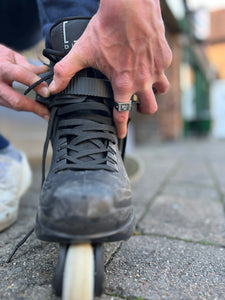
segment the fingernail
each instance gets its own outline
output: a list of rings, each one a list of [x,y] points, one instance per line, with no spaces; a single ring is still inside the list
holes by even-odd
[[[55,82],[53,79],[49,86],[49,90],[52,91],[54,91],[56,86]]]
[[[50,94],[50,92],[48,88],[46,87],[42,87],[40,90],[40,92],[41,96],[46,97],[48,97]]]

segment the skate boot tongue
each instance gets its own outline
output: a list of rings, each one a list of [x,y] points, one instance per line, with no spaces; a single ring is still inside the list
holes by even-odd
[[[79,17],[77,18],[70,18],[61,21],[55,24],[51,29],[50,34],[52,49],[62,52],[66,55],[70,50],[76,41],[81,36],[85,29],[90,19],[91,18],[83,18]]]

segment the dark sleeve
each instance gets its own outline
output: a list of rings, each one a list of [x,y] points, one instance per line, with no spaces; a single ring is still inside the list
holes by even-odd
[[[19,51],[26,49],[36,44],[42,37],[39,18],[36,0],[0,0],[0,43]]]

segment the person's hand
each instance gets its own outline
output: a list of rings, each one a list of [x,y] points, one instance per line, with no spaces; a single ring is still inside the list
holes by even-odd
[[[170,65],[172,58],[171,50],[166,42],[164,24],[161,15],[159,0],[101,0],[98,12],[94,15],[80,39],[75,44],[69,53],[59,62],[54,66],[54,78],[49,88],[52,93],[57,93],[64,89],[68,84],[72,76],[81,69],[88,67],[92,67],[101,71],[111,82],[114,94],[114,98],[116,102],[124,103],[128,102],[133,94],[136,93],[140,101],[139,111],[143,113],[154,113],[157,109],[157,103],[153,92],[153,88],[159,93],[163,93],[168,89],[169,83],[163,71]],[[117,131],[118,137],[122,138],[126,135],[127,129],[128,112],[119,112],[114,109],[114,120]]]
[[[33,112],[47,120],[49,116],[49,111],[42,105],[37,102],[32,100],[13,89],[12,85],[14,81],[24,84],[28,86],[34,83],[40,79],[39,74],[46,72],[48,68],[45,66],[35,66],[29,63],[25,57],[14,51],[8,48],[3,45],[0,45],[0,105],[19,111],[28,111]],[[48,88],[47,83],[43,82],[35,88],[36,92],[40,94],[45,97],[50,95]]]

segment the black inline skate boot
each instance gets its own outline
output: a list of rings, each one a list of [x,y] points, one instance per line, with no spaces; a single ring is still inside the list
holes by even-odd
[[[99,72],[90,68],[81,71],[74,76],[65,90],[58,94],[52,96],[47,100],[38,96],[37,100],[48,105],[51,112],[46,141],[44,156],[45,157],[49,140],[51,141],[53,152],[51,165],[47,178],[43,180],[39,206],[37,213],[35,231],[39,239],[48,241],[73,244],[90,242],[91,243],[108,242],[127,239],[132,235],[134,227],[134,214],[131,202],[131,190],[129,180],[125,170],[113,121],[113,109],[114,103],[112,90],[109,81]],[[80,36],[88,24],[88,18],[71,18],[60,21],[52,27],[50,35],[51,39],[52,49],[45,49],[44,54],[51,60],[49,79],[52,80],[54,64],[62,58],[71,48],[73,44]]]

